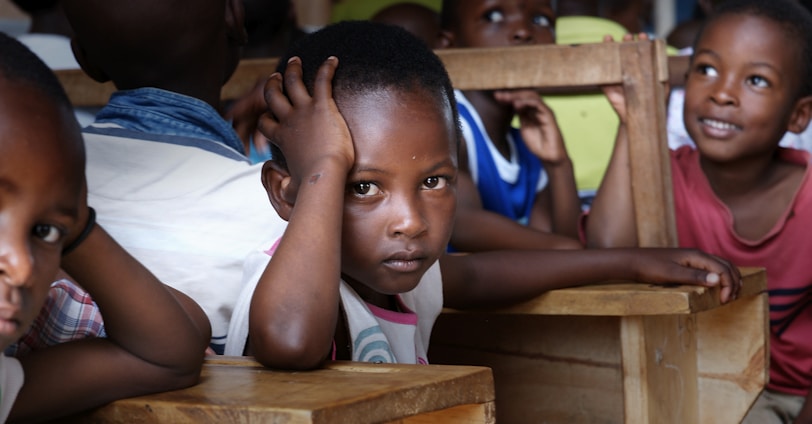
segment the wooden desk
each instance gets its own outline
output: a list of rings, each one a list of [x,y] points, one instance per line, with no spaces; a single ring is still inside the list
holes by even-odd
[[[298,424],[303,423],[372,423],[391,422],[415,424],[422,423],[494,423],[494,394],[492,373],[488,368],[466,366],[398,365],[340,362],[330,363],[322,369],[306,372],[285,372],[268,370],[248,357],[217,357],[206,361],[200,384],[186,389],[118,401],[78,418],[73,422],[96,423],[272,423]]]
[[[444,312],[435,326],[429,356],[433,363],[464,363],[493,367],[497,398],[497,420],[500,424],[538,422],[553,423],[739,423],[768,379],[768,313],[765,271],[757,268],[742,268],[744,285],[739,299],[727,305],[718,304],[718,290],[691,286],[663,287],[623,283],[552,291],[529,302],[506,309],[476,313]]]

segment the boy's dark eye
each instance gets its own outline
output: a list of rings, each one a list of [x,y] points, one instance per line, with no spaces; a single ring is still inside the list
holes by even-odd
[[[704,64],[700,64],[696,66],[696,68],[697,72],[703,75],[713,76],[717,76],[718,74],[716,70],[716,69],[709,65]]]
[[[432,190],[441,189],[447,186],[448,179],[445,177],[437,176],[433,176],[426,179],[423,184],[424,188]]]
[[[491,10],[486,12],[484,16],[487,21],[489,22],[496,23],[501,22],[504,20],[504,16],[502,12],[499,10]]]
[[[44,224],[36,224],[32,230],[32,234],[36,237],[39,238],[48,243],[56,243],[60,241],[62,237],[62,231],[56,227],[52,225]]]
[[[549,27],[552,25],[551,18],[550,20],[547,16],[541,15],[536,15],[533,19],[533,24],[542,27]]]
[[[748,78],[748,83],[752,85],[757,87],[764,88],[769,87],[769,82],[766,78],[756,75],[752,76]]]
[[[360,182],[352,185],[352,190],[354,194],[364,196],[371,196],[379,193],[379,189],[374,183],[368,182]]]

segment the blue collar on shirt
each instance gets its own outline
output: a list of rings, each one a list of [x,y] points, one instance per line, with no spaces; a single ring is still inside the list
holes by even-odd
[[[113,93],[108,103],[97,113],[95,123],[111,123],[133,131],[159,135],[177,136],[215,141],[231,148],[242,154],[244,150],[243,144],[230,124],[221,117],[213,107],[198,99],[184,95],[156,88],[139,88],[131,90],[123,90]]]

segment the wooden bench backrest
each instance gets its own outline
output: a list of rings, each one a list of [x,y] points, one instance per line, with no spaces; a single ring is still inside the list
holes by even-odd
[[[665,126],[665,84],[668,80],[668,62],[663,41],[639,41],[623,43],[586,44],[578,46],[541,45],[503,48],[455,49],[437,50],[438,54],[445,64],[455,87],[461,89],[485,89],[534,88],[559,91],[564,90],[582,91],[606,84],[622,84],[625,90],[628,113],[632,180],[639,246],[660,247],[677,246]],[[112,84],[99,84],[88,79],[83,71],[58,71],[58,75],[75,106],[104,105],[114,89]],[[276,59],[244,60],[221,92],[223,99],[234,99],[249,91],[259,79],[268,75],[275,69]]]

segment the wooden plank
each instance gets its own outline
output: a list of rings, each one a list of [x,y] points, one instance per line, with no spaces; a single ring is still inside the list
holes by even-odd
[[[701,286],[668,286],[621,282],[562,289],[550,291],[528,301],[508,307],[491,310],[491,312],[501,314],[568,315],[601,316],[665,315],[697,313],[721,307],[718,288],[709,289]],[[742,276],[742,289],[739,297],[748,297],[766,291],[766,272],[763,268],[743,267],[739,269]],[[447,308],[446,313],[467,313]]]
[[[84,71],[78,69],[54,71],[60,81],[74,107],[93,107],[102,106],[106,104],[110,96],[115,90],[115,86],[110,82],[102,84],[95,81],[85,74]]]
[[[650,46],[651,42],[634,42],[606,44],[600,43],[575,46],[546,45],[520,46],[508,48],[444,49],[435,51],[446,66],[455,88],[464,89],[484,89],[530,87],[542,89],[570,89],[580,87],[593,89],[602,84],[621,83],[623,79],[620,56],[621,45]],[[110,83],[102,85],[85,76],[80,70],[56,72],[75,106],[97,106],[105,104],[114,88]],[[223,86],[222,95],[223,100],[230,100],[241,96],[274,71],[278,62],[277,58],[242,60],[231,79]],[[662,82],[667,81],[667,74],[661,72],[654,78]]]
[[[620,352],[619,317],[517,315],[482,312],[465,314],[441,314],[433,330],[429,358],[433,363],[470,364],[492,367],[496,390],[496,422],[501,423],[527,423],[538,422],[584,424],[623,422],[622,366]]]
[[[685,315],[631,316],[621,318],[620,329],[623,370],[623,383],[625,420],[626,424],[668,423],[694,423],[698,421],[698,393],[696,333],[695,314]]]
[[[728,423],[738,423],[753,404],[769,380],[769,309],[767,293],[763,291],[762,295],[747,297],[722,307],[698,314],[697,319],[698,333],[697,348],[700,353],[697,359],[699,378],[699,423],[705,424]]]
[[[514,46],[510,48],[444,49],[436,51],[444,63],[455,88],[471,90],[533,87],[537,88],[594,86],[621,82],[621,68],[619,53],[620,44],[585,44],[577,46],[543,45],[527,46]]]
[[[330,23],[332,8],[332,0],[292,0],[295,11],[297,22],[300,27],[309,30],[321,27]]]
[[[328,363],[323,368],[307,372],[288,372],[269,370],[248,358],[217,357],[206,361],[199,385],[185,389],[117,401],[78,418],[73,422],[108,423],[116,422],[127,423],[160,422],[185,423],[222,423],[284,422],[289,424],[350,422],[354,423],[407,422],[446,422],[455,416],[460,420],[456,422],[492,423],[494,395],[492,374],[488,368],[463,366],[375,364],[343,362]],[[421,417],[422,421],[409,421],[421,414],[434,412],[438,414]]]
[[[677,247],[677,241],[671,181],[670,163],[665,123],[665,108],[666,104],[664,81],[657,81],[651,74],[660,75],[660,69],[667,69],[666,57],[662,54],[657,54],[657,43],[620,43],[623,71],[623,83],[626,100],[632,192],[639,247]]]

